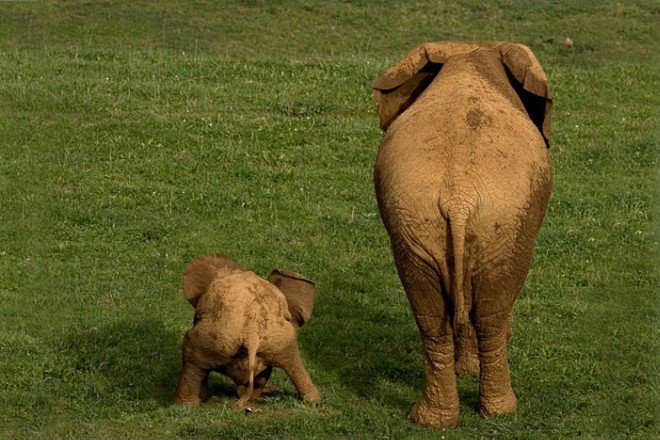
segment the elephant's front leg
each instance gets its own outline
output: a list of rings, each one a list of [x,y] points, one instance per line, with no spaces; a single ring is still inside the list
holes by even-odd
[[[400,277],[412,308],[420,333],[424,351],[424,365],[425,387],[423,398],[411,409],[410,417],[415,423],[435,428],[453,427],[458,423],[459,406],[454,363],[454,339],[449,317],[444,303],[439,275],[427,268],[420,269],[419,261],[408,255],[394,253]]]

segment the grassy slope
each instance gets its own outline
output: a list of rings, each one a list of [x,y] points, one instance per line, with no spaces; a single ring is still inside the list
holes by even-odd
[[[656,156],[654,87],[658,80],[653,48],[657,7],[651,2],[446,2],[335,2],[331,3],[207,2],[52,2],[0,3],[0,351],[0,433],[4,437],[170,437],[174,436],[273,437],[432,437],[437,434],[408,423],[405,415],[422,390],[421,355],[416,328],[397,279],[373,195],[370,172],[380,136],[368,84],[397,57],[420,42],[447,39],[509,39],[530,43],[535,38],[572,36],[576,43],[571,49],[557,43],[534,48],[549,75],[555,95],[554,146],[555,189],[530,278],[516,308],[510,363],[520,408],[514,415],[491,421],[476,416],[476,380],[460,378],[461,427],[445,434],[446,438],[591,436],[657,436],[657,318],[655,252],[651,210]],[[225,251],[263,275],[276,265],[298,270],[317,280],[320,292],[313,320],[299,334],[306,362],[326,398],[317,406],[300,404],[281,371],[273,379],[279,392],[250,416],[231,412],[224,379],[215,378],[211,403],[195,410],[168,407],[180,363],[179,345],[193,313],[180,294],[180,271],[187,260],[204,251]]]

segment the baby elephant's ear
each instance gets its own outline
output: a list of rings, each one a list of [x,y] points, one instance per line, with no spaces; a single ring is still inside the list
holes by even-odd
[[[290,271],[282,269],[275,269],[268,278],[268,281],[280,289],[285,296],[288,304],[289,311],[299,327],[305,324],[311,317],[316,288],[314,283],[300,274]]]
[[[245,270],[240,264],[226,255],[218,254],[203,254],[194,259],[185,267],[183,275],[183,283],[184,295],[194,308],[195,308],[200,297],[205,293],[213,280],[218,274],[220,270],[226,269],[228,274]]]

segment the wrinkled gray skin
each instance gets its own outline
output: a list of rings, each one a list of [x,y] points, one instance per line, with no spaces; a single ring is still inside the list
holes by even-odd
[[[409,414],[414,422],[437,429],[457,425],[459,405],[455,373],[479,374],[480,414],[490,416],[511,412],[517,406],[509,375],[507,348],[514,302],[524,283],[530,264],[533,246],[546,210],[552,178],[548,153],[551,98],[543,70],[527,47],[508,43],[434,43],[415,48],[373,85],[382,126],[385,130],[375,166],[375,187],[382,218],[390,237],[396,266],[414,314],[423,343],[425,386],[423,396]]]

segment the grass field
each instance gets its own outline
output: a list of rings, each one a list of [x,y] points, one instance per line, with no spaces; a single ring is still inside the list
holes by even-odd
[[[552,2],[491,1],[183,2],[77,1],[0,1],[0,438],[491,438],[653,438],[658,436],[657,238],[653,226],[657,158],[658,4],[652,1]],[[477,380],[460,377],[461,418],[457,429],[440,433],[417,427],[405,418],[422,391],[421,348],[413,318],[397,277],[373,195],[372,167],[381,135],[369,84],[397,58],[420,42],[444,40],[511,40],[527,43],[553,37],[555,42],[532,47],[547,71],[555,96],[552,156],[555,176],[554,190],[528,282],[516,306],[510,360],[519,406],[515,414],[491,421],[477,417]],[[251,414],[233,413],[231,391],[223,377],[212,378],[212,401],[195,410],[168,406],[180,366],[180,343],[193,315],[180,290],[182,267],[195,255],[210,251],[226,252],[263,276],[278,265],[313,277],[319,290],[314,316],[298,335],[305,362],[325,398],[317,405],[299,403],[281,370],[272,379],[278,392]],[[568,36],[575,41],[571,48],[560,43]]]

